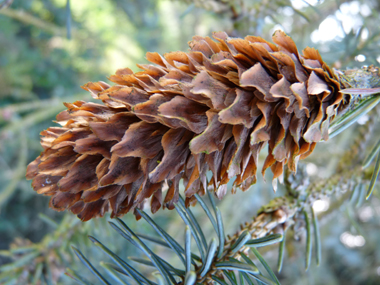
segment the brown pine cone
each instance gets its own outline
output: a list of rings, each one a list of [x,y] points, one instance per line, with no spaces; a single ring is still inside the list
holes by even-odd
[[[187,205],[193,202],[195,193],[203,195],[208,186],[212,186],[217,196],[221,198],[226,194],[228,181],[235,178],[234,186],[246,190],[255,183],[259,151],[268,144],[268,154],[261,173],[270,167],[275,179],[281,176],[285,165],[295,172],[298,160],[309,156],[318,141],[328,139],[329,123],[348,102],[339,91],[340,84],[335,74],[322,60],[317,50],[307,47],[300,56],[292,39],[281,31],[277,31],[273,37],[274,44],[266,41],[259,37],[248,36],[244,39],[228,37],[224,32],[213,33],[216,42],[207,37],[194,36],[189,52],[172,52],[162,56],[156,53],[147,53],[147,59],[154,64],[137,65],[144,70],[135,74],[128,68],[119,70],[109,79],[116,84],[111,86],[103,82],[89,83],[82,87],[89,91],[95,99],[102,100],[104,104],[87,103],[83,101],[64,104],[68,108],[57,116],[57,121],[62,127],[51,127],[41,133],[44,150],[39,157],[28,166],[27,179],[33,179],[32,186],[37,193],[51,196],[50,206],[57,211],[69,209],[85,222],[110,210],[112,217],[120,216],[141,206],[151,196],[151,209],[154,214],[162,205],[172,210],[178,199],[179,182],[183,178]],[[205,175],[210,169],[213,175],[209,184]],[[167,189],[162,199],[163,186]]]

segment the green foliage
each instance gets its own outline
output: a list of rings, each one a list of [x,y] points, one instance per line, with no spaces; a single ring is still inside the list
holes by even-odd
[[[262,256],[255,248],[265,246],[279,242],[284,238],[280,233],[260,239],[251,239],[251,235],[246,229],[229,248],[223,243],[219,243],[216,238],[211,238],[210,242],[205,244],[199,241],[199,236],[206,236],[190,209],[184,210],[178,208],[178,212],[185,224],[185,243],[183,247],[168,233],[160,227],[144,212],[139,210],[141,215],[161,238],[149,236],[147,240],[172,250],[182,261],[187,260],[177,269],[177,263],[170,264],[152,251],[150,247],[140,239],[145,236],[132,231],[121,219],[117,219],[118,225],[110,221],[111,226],[132,245],[142,251],[148,259],[130,258],[134,262],[153,267],[161,274],[156,281],[164,280],[164,284],[176,284],[180,282],[190,285],[207,282],[213,280],[224,283],[220,278],[223,274],[230,280],[231,284],[246,284],[238,281],[237,274],[243,274],[248,283],[257,280],[264,284],[279,284],[278,279]],[[103,266],[106,272],[117,279],[120,284],[129,284],[132,280],[137,284],[158,284],[146,278],[142,273],[135,270],[135,266],[131,265],[109,249],[98,240],[90,236],[90,240],[113,260],[114,264]],[[73,247],[75,253],[86,266],[103,284],[111,284],[77,248]],[[269,274],[269,278],[263,275],[258,268],[244,252],[247,246],[252,248],[254,254]],[[66,273],[80,284],[86,284],[85,279],[72,270]],[[214,234],[220,237],[220,232],[224,232],[223,226],[217,218],[218,223]],[[199,201],[206,213],[212,213],[211,210],[202,199],[198,197]],[[191,252],[192,235],[196,241],[197,251]],[[210,214],[209,221],[212,225],[215,218]],[[218,258],[217,254],[220,249],[223,253]],[[238,261],[234,256],[243,258]],[[212,196],[208,197],[212,200]]]

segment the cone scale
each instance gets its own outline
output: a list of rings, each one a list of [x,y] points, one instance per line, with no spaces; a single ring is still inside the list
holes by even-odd
[[[103,82],[89,83],[82,87],[103,103],[89,103],[82,101],[65,104],[66,110],[57,115],[57,121],[60,127],[52,127],[42,132],[41,144],[45,150],[27,167],[27,179],[33,179],[32,186],[37,193],[51,196],[50,207],[58,211],[69,210],[85,221],[110,211],[112,217],[121,216],[143,206],[149,197],[153,214],[162,207],[172,209],[178,200],[180,179],[184,185],[187,206],[195,201],[194,193],[202,195],[211,187],[219,199],[226,194],[228,181],[234,178],[234,188],[246,190],[255,183],[259,152],[265,147],[269,150],[261,172],[271,169],[274,180],[282,176],[285,166],[296,172],[297,162],[311,154],[317,142],[328,139],[329,122],[349,103],[350,96],[340,93],[341,85],[336,75],[322,60],[317,50],[308,47],[300,54],[291,38],[279,30],[273,36],[273,44],[259,37],[231,38],[224,32],[213,33],[213,38],[196,36],[190,43],[190,52],[171,52],[162,56],[156,53],[147,53],[147,58],[152,64],[137,65],[144,71],[134,73],[128,68],[119,70],[109,78],[115,84],[111,86]],[[205,174],[212,171],[212,179],[208,182]]]

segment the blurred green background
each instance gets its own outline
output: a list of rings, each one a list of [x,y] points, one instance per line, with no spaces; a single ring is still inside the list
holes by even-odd
[[[54,0],[2,0],[0,14],[0,251],[0,283],[4,280],[12,284],[41,284],[38,278],[46,272],[31,256],[21,265],[10,268],[4,267],[15,258],[22,256],[32,247],[45,250],[52,267],[50,272],[54,284],[74,284],[71,279],[63,275],[66,267],[83,268],[68,247],[73,244],[82,249],[91,259],[106,258],[88,246],[87,234],[94,235],[123,256],[134,255],[133,248],[126,250],[126,243],[105,223],[108,218],[82,223],[74,217],[48,209],[48,198],[36,194],[24,177],[26,165],[36,157],[42,149],[39,143],[39,132],[52,125],[55,115],[64,108],[62,103],[77,100],[91,100],[91,96],[79,87],[90,81],[105,80],[119,68],[128,67],[137,72],[136,63],[146,63],[145,52],[152,51],[163,53],[176,50],[186,50],[193,35],[210,36],[213,31],[225,30],[230,36],[243,37],[248,34],[259,36],[269,40],[276,29],[282,29],[294,39],[300,50],[308,45],[318,48],[324,60],[335,68],[358,67],[371,64],[380,65],[380,28],[379,21],[380,5],[378,1],[302,0],[276,0],[272,1],[238,0],[87,0],[76,1]],[[308,272],[304,272],[304,244],[294,242],[288,252],[280,279],[283,284],[380,284],[380,201],[377,194],[368,202],[352,211],[344,207],[337,209],[331,217],[321,222],[323,249],[323,264],[317,268],[315,264]],[[258,209],[274,196],[270,186],[261,180],[247,193],[229,194],[220,204],[227,228],[233,233],[241,222],[248,221]],[[338,137],[328,143],[323,143],[307,161],[306,168],[311,177],[329,176],[329,160],[346,148],[348,135],[343,139]],[[169,231],[176,232],[182,225],[175,213],[165,211],[155,215],[155,219]],[[132,227],[149,232],[148,226],[142,221],[136,224],[133,217],[124,217]],[[275,265],[276,251],[266,253],[271,265]],[[17,278],[5,277],[4,272],[17,272]]]

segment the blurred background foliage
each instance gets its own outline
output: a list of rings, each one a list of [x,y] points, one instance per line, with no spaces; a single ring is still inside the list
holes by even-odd
[[[83,268],[73,257],[70,245],[75,244],[93,260],[97,260],[99,252],[88,247],[87,234],[94,235],[121,256],[133,255],[133,248],[125,250],[125,242],[106,225],[106,218],[82,223],[70,214],[58,213],[48,209],[48,198],[36,195],[24,177],[26,165],[40,153],[39,132],[51,125],[55,115],[64,108],[62,103],[77,100],[91,100],[90,96],[79,87],[87,82],[104,80],[118,68],[129,67],[137,71],[136,63],[145,63],[144,55],[148,50],[163,53],[175,50],[187,50],[187,43],[193,35],[210,36],[213,31],[223,30],[232,36],[243,37],[248,34],[260,36],[268,40],[276,29],[282,29],[294,39],[299,49],[312,46],[319,49],[324,60],[336,68],[357,67],[380,63],[380,27],[379,23],[380,3],[375,0],[348,1],[336,0],[273,0],[84,0],[78,1],[48,0],[2,0],[0,14],[0,251],[0,284],[43,284],[39,280],[49,272],[53,284],[72,284],[72,280],[63,274],[66,267]],[[308,272],[304,273],[304,243],[289,243],[283,271],[279,276],[282,284],[379,284],[380,276],[380,201],[378,192],[357,208],[339,205],[332,209],[329,201],[321,201],[317,212],[333,212],[321,221],[323,253],[322,265],[318,267],[314,264]],[[241,222],[247,221],[274,196],[271,186],[260,180],[248,193],[230,194],[220,204],[227,230],[233,233]],[[319,144],[315,152],[305,163],[307,172],[313,180],[328,176],[334,171],[334,158],[345,151],[355,133],[355,127],[327,143]],[[173,234],[177,232],[181,224],[176,214],[165,211],[155,215],[155,220]],[[150,232],[144,222],[134,223],[134,217],[124,217],[132,229]],[[276,251],[266,252],[271,265],[275,265]],[[195,207],[194,211],[202,217],[201,210]],[[366,123],[364,118],[358,123]]]

